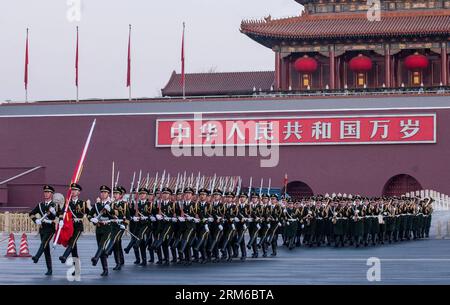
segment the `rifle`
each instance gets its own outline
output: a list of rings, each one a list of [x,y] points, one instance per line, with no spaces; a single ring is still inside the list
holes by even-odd
[[[261,178],[261,182],[259,192],[259,197],[263,196],[262,195],[263,180],[263,178]]]
[[[155,194],[157,185],[158,176],[158,172],[157,171],[155,178],[155,180],[153,186],[153,194]],[[156,201],[156,196],[155,199]]]
[[[120,171],[118,171],[115,183],[114,182],[114,187],[117,187],[119,179],[120,173]]]
[[[133,190],[134,185],[136,176],[136,172],[134,172],[133,175],[133,177],[130,188],[130,195],[128,199],[129,203],[130,205],[131,203],[131,202]]]
[[[251,194],[252,184],[252,177],[250,177],[250,181],[248,191],[248,198],[251,198]]]

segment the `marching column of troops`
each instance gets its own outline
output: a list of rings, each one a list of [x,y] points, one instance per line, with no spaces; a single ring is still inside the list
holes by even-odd
[[[291,250],[302,245],[309,247],[325,245],[338,247],[349,246],[357,247],[396,242],[413,239],[428,238],[430,229],[432,213],[432,198],[391,197],[371,198],[356,196],[315,196],[297,200],[283,198],[279,201],[278,195],[258,192],[249,188],[247,192],[214,189],[185,187],[174,190],[168,187],[151,190],[143,186],[137,190],[135,200],[130,196],[125,201],[126,189],[120,185],[112,189],[106,185],[100,186],[100,196],[93,206],[79,198],[82,187],[74,182],[68,208],[73,217],[74,232],[60,260],[64,264],[70,255],[78,259],[77,242],[83,230],[82,218],[87,217],[96,227],[97,250],[91,260],[94,267],[100,259],[103,271],[102,276],[108,275],[108,256],[113,254],[116,265],[113,270],[120,270],[125,263],[124,255],[133,250],[135,258],[134,264],[144,266],[151,262],[161,265],[203,263],[225,261],[230,262],[236,257],[245,262],[248,250],[252,252],[251,257],[256,259],[262,251],[262,257],[276,256],[280,235],[282,244]],[[40,227],[41,246],[32,260],[37,263],[41,255],[45,254],[48,275],[52,274],[50,245],[56,232],[56,224],[64,225],[62,219],[63,209],[52,201],[53,187],[46,185],[44,189],[44,201],[40,203],[30,212],[30,216]],[[132,237],[124,249],[122,238],[126,231]]]

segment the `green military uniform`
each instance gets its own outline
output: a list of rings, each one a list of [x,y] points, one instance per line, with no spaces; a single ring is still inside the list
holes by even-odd
[[[40,225],[39,232],[41,243],[37,252],[32,258],[33,262],[36,263],[38,262],[43,253],[46,261],[47,271],[46,275],[52,275],[52,261],[50,251],[50,246],[51,240],[55,233],[57,220],[60,213],[60,208],[51,200],[41,202],[28,214],[31,218],[36,224]],[[53,187],[49,185],[45,185],[43,188],[43,192],[49,192],[53,194],[55,191]],[[37,217],[38,214],[40,218]]]

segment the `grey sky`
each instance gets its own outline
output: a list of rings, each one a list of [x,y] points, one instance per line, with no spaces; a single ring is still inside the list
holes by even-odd
[[[29,26],[30,32],[29,100],[75,99],[74,77],[75,45],[75,26],[80,26],[80,98],[125,98],[129,95],[126,86],[126,70],[128,23],[132,23],[132,97],[152,97],[160,94],[160,89],[165,85],[173,70],[180,71],[180,52],[182,21],[186,21],[186,72],[205,72],[212,68],[221,71],[273,70],[274,58],[272,51],[258,44],[239,32],[240,20],[250,18],[261,18],[270,14],[273,18],[298,15],[303,8],[293,0],[165,0],[161,1],[147,0],[82,0],[81,22],[70,22],[67,18],[68,2],[74,0],[2,0],[0,4],[0,43],[1,47],[0,66],[0,100],[24,101],[23,73],[24,67],[25,31]]]

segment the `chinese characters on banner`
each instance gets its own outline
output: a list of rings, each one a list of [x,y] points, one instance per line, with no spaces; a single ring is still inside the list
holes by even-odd
[[[363,144],[397,144],[420,143],[436,143],[436,114],[411,114],[409,115],[338,116],[296,117],[244,118],[224,118],[214,119],[204,118],[200,119],[172,120],[161,119],[156,122],[157,126],[156,147],[163,147],[180,146],[184,147],[197,146],[246,146],[262,144],[283,145]]]

